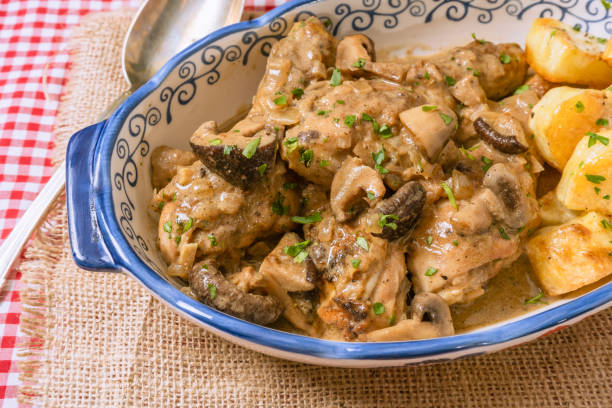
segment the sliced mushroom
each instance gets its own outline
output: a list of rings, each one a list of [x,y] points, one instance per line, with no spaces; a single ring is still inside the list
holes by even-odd
[[[248,120],[240,121],[232,130],[225,133],[218,133],[216,122],[210,121],[203,123],[192,136],[190,140],[191,147],[205,166],[222,177],[230,183],[245,189],[250,188],[263,177],[264,173],[274,165],[279,144],[284,132],[284,128],[266,125]]]
[[[405,127],[409,130],[417,146],[427,155],[429,159],[434,160],[442,150],[451,136],[455,133],[457,120],[456,114],[449,108],[444,106],[424,105],[412,108],[402,112],[399,115],[400,120]]]
[[[361,71],[365,63],[375,61],[375,51],[373,41],[368,37],[362,34],[357,34],[355,35],[350,35],[342,39],[338,44],[336,52],[336,59],[335,64],[337,68],[345,73],[357,73]]]
[[[412,313],[412,319],[418,321],[422,322],[427,315],[437,330],[437,336],[449,336],[454,334],[454,328],[450,311],[448,304],[439,296],[433,293],[428,292],[424,292],[416,295],[411,303]]]
[[[278,283],[282,287],[288,292],[307,291],[314,289],[314,279],[316,275],[316,270],[311,258],[308,254],[308,241],[304,241],[295,233],[291,232],[285,234],[278,243],[276,247],[265,258],[260,267],[259,272],[264,275],[273,277]],[[302,251],[307,252],[302,255]],[[304,244],[299,246],[300,242]]]
[[[518,134],[503,134],[498,131],[481,116],[474,121],[473,125],[476,132],[481,139],[496,149],[504,153],[511,154],[517,154],[526,152],[529,148],[518,140]],[[519,122],[519,126],[515,130],[518,132],[523,132]]]
[[[360,158],[353,157],[345,160],[342,166],[335,175],[332,182],[330,196],[330,202],[331,208],[336,218],[340,222],[346,222],[353,218],[363,210],[368,207],[373,207],[384,195],[386,190],[383,182],[378,172],[370,167],[363,164]]]
[[[492,213],[499,221],[503,221],[507,226],[517,229],[527,224],[530,218],[530,211],[525,194],[522,191],[520,182],[514,172],[505,164],[501,163],[497,163],[490,168],[486,174],[483,181],[483,185],[492,191],[502,204],[503,208],[503,215],[502,219],[492,211]]]
[[[201,302],[218,310],[236,317],[259,324],[266,325],[275,322],[283,311],[283,307],[278,299],[268,295],[264,296],[255,294],[245,293],[229,282],[218,269],[218,264],[213,259],[206,259],[194,265],[189,275],[190,286]]]
[[[382,227],[382,232],[374,235],[384,238],[388,240],[393,240],[402,237],[408,236],[415,228],[420,217],[425,202],[426,196],[425,190],[419,182],[415,181],[411,181],[405,184],[390,197],[382,201],[375,207],[374,211],[378,213],[381,219],[386,215],[386,225]]]

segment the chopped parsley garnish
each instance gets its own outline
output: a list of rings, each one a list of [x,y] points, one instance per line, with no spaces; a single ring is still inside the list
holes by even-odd
[[[379,133],[380,127],[377,121],[369,115],[363,112],[361,120],[364,121],[371,122],[375,133]]]
[[[543,291],[540,289],[538,294],[533,297],[524,301],[525,304],[533,304],[541,302],[543,303],[544,302],[540,299],[543,297]]]
[[[601,223],[604,229],[612,229],[612,225],[607,219],[603,219],[602,218]]]
[[[526,84],[520,86],[515,90],[514,95],[519,95],[529,90],[530,90],[530,86]]]
[[[378,302],[377,302],[373,304],[373,311],[375,315],[380,315],[384,313],[385,311],[385,307],[382,303]]]
[[[510,240],[511,239],[505,231],[503,227],[498,227],[498,230],[502,238],[506,240]]]
[[[595,175],[587,174],[586,177],[588,181],[593,183],[595,184],[599,184],[604,181],[606,181],[606,178],[603,176],[599,175]]]
[[[453,242],[452,240],[452,245],[456,246],[456,248],[459,244],[460,243],[456,240],[454,240]]]
[[[217,247],[218,243],[214,235],[215,234],[210,233],[209,235],[208,233],[208,238],[210,242],[211,246],[215,247],[216,245]]]
[[[425,275],[426,276],[431,276],[435,275],[438,271],[436,268],[430,267],[426,270]]]
[[[376,195],[373,193],[368,191],[367,194],[368,199],[371,200],[372,200],[376,198]]]
[[[605,0],[601,0],[601,2],[605,9],[608,10],[611,8],[611,3],[609,1]]]
[[[550,38],[554,37],[556,35],[557,31],[555,28],[551,33],[550,36]]]
[[[321,160],[319,164],[321,168],[322,167],[326,167],[329,166],[330,162],[328,160],[322,159],[324,160]]]
[[[499,58],[500,62],[503,64],[509,64],[511,61],[511,57],[509,55],[505,54],[501,54]]]
[[[426,105],[422,106],[422,111],[427,112],[429,112],[437,109],[437,106],[435,105]]]
[[[457,81],[453,78],[447,75],[445,75],[444,78],[445,81],[448,86],[452,86],[456,84]]]
[[[610,199],[610,195],[608,194],[607,194],[602,197],[602,198],[606,200],[609,200]]]
[[[182,225],[182,232],[184,233],[191,229],[193,225],[193,218],[189,217]]]
[[[352,64],[352,67],[359,68],[363,68],[365,65],[366,64],[366,60],[363,58],[358,58],[357,61]]]
[[[214,146],[220,145],[222,143],[221,139],[217,138],[214,139],[209,141],[209,145]]]
[[[293,257],[295,263],[301,263],[307,258],[309,254],[306,249],[311,243],[310,239],[305,241],[301,242],[291,246],[285,246],[282,251],[289,256]]]
[[[354,124],[356,120],[356,116],[354,115],[346,115],[344,119],[344,124],[349,127],[353,127]]]
[[[430,75],[428,71],[426,71],[424,75],[424,79],[428,80],[430,79]]]
[[[345,104],[345,101],[343,100],[336,100],[336,103],[341,105]]]
[[[290,206],[284,206],[283,204],[285,197],[279,192],[278,191],[276,198],[272,203],[271,207],[273,212],[279,215],[288,215],[288,214],[290,210]]]
[[[233,131],[234,133],[238,133],[241,131],[238,129],[234,129]]]
[[[483,157],[482,155],[481,160],[486,165],[482,166],[483,171],[486,172],[489,170],[492,165],[492,160],[484,156]]]
[[[602,144],[607,146],[609,143],[609,139],[603,136],[597,134],[593,132],[588,132],[585,134],[589,136],[588,147],[592,147],[594,145],[599,141]]]
[[[172,232],[172,221],[168,221],[163,224],[163,228],[165,232],[170,233]]]
[[[305,167],[309,167],[313,159],[314,155],[314,153],[312,149],[308,149],[304,151],[301,154],[299,161],[303,163]]]
[[[399,217],[393,214],[387,214],[389,215],[381,214],[380,218],[379,219],[378,224],[381,228],[388,227],[392,229],[392,230],[396,230],[397,228],[397,224],[393,222],[389,222],[388,220],[392,220],[397,221],[399,220]]]
[[[479,39],[477,38],[475,33],[472,33],[471,35],[474,40],[481,44],[485,44],[486,42],[487,41],[483,39]]]
[[[585,107],[582,101],[577,101],[575,105],[576,110],[578,113],[582,113],[584,111]]]
[[[369,251],[369,244],[367,240],[364,237],[360,236],[356,238],[356,241],[357,245],[366,251]]]
[[[608,126],[609,124],[609,123],[608,119],[603,118],[599,118],[598,120],[597,118],[596,125],[599,126]]]
[[[297,183],[284,183],[283,185],[283,189],[286,190],[292,190],[296,188],[297,188]]]
[[[442,182],[441,185],[443,189],[447,195],[450,202],[452,206],[456,209],[458,208],[457,205],[452,189],[450,188],[446,182]]]
[[[379,130],[379,133],[382,139],[386,139],[392,137],[393,135],[391,130],[388,126],[388,125],[385,124],[381,126]]]
[[[462,146],[459,149],[467,158],[471,160],[475,160],[475,157],[467,150]]]
[[[320,222],[322,219],[320,212],[317,212],[313,214],[308,216],[302,217],[304,216],[295,216],[291,217],[291,221],[292,221],[299,224],[309,224],[311,223]]]
[[[340,85],[341,83],[341,72],[336,67],[333,72],[331,78],[330,84],[334,87]]]
[[[453,118],[450,116],[443,113],[439,113],[440,117],[441,117],[445,124],[446,125],[448,125],[453,122]]]
[[[382,163],[385,159],[385,150],[383,145],[380,150],[376,153],[372,152],[372,157],[375,163],[375,167],[377,171],[381,174],[387,174],[388,170],[382,166]]]
[[[301,88],[295,88],[291,90],[291,94],[295,97],[297,98],[301,97],[304,93],[303,89]]]
[[[286,105],[287,103],[287,99],[285,95],[281,95],[279,96],[272,101],[277,105]]]
[[[233,149],[235,147],[231,145],[225,145],[223,151],[224,155],[229,155]]]
[[[597,39],[598,43],[602,44],[606,44],[607,43],[607,39],[606,38],[598,37]]]
[[[217,289],[215,285],[211,283],[209,283],[208,286],[209,295],[211,300],[213,300],[216,298],[217,294]]]
[[[581,25],[579,24],[575,24],[572,28],[574,31],[579,32],[581,31]]]
[[[594,187],[594,190],[597,195],[599,195],[599,194],[601,190],[599,187]]]
[[[433,242],[433,237],[431,236],[427,236],[426,241],[427,245],[430,246]]]
[[[252,158],[256,151],[257,147],[258,147],[261,140],[261,137],[259,137],[255,139],[250,141],[245,147],[242,152],[243,156],[249,159]]]
[[[172,197],[172,201],[177,201],[177,192],[174,192],[173,196]]]
[[[290,153],[296,149],[298,145],[298,138],[296,137],[292,137],[284,140],[283,144],[287,147],[287,151]]]
[[[263,176],[267,168],[267,164],[263,164],[259,166],[258,169],[257,169],[261,177],[262,176]]]
[[[359,259],[353,259],[351,262],[352,266],[356,269],[360,266],[361,262],[361,260]]]

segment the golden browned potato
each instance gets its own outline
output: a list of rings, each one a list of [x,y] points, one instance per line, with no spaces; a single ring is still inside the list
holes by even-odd
[[[555,191],[553,190],[544,195],[539,199],[541,216],[542,222],[542,226],[559,225],[569,221],[579,216],[580,212],[573,211],[564,206],[558,199]]]
[[[590,212],[563,225],[544,228],[527,243],[527,253],[536,275],[546,293],[553,296],[560,295],[597,281],[612,273],[612,226],[607,218],[595,212]]]
[[[603,214],[612,215],[612,145],[610,141],[612,137],[612,130],[605,131],[596,133],[592,132],[578,143],[562,174],[561,179],[557,187],[557,197],[562,204],[571,210],[588,211],[597,211]]]
[[[597,90],[572,88],[563,86],[552,89],[546,93],[542,99],[534,106],[529,124],[534,136],[537,148],[542,157],[552,166],[562,172],[576,145],[587,132],[600,130],[609,126],[609,122],[603,120],[609,117],[611,110],[607,105],[606,92]]]
[[[570,26],[554,19],[540,18],[534,21],[526,39],[526,55],[528,63],[536,72],[549,81],[559,83],[567,83],[585,85],[596,88],[603,88],[612,83],[612,67],[601,58],[606,48],[605,41],[582,32],[576,31]]]
[[[612,66],[612,38],[608,40],[605,50],[602,55],[602,59],[608,63],[608,65]]]

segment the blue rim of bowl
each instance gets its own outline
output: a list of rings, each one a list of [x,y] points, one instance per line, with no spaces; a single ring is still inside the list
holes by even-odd
[[[324,340],[280,331],[244,321],[217,311],[185,295],[147,266],[131,249],[118,224],[112,201],[111,183],[103,175],[110,174],[110,159],[116,138],[128,115],[144,98],[157,89],[169,73],[187,57],[222,37],[243,30],[260,28],[293,9],[320,0],[293,0],[251,21],[238,23],[213,32],[173,57],[145,84],[126,100],[110,118],[96,146],[94,168],[94,184],[99,227],[112,255],[118,266],[124,269],[160,298],[194,320],[237,338],[265,347],[305,356],[337,360],[393,360],[426,358],[461,351],[468,351],[480,348],[500,345],[550,329],[612,302],[612,281],[580,297],[558,306],[521,319],[468,333],[447,337],[406,342],[356,343]]]

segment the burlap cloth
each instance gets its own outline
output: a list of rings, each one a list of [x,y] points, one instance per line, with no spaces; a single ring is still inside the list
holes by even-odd
[[[67,234],[65,203],[61,199],[31,246],[21,267],[26,287],[22,295],[25,310],[20,327],[33,337],[23,349],[21,401],[45,407],[198,407],[202,406],[239,407],[371,407],[375,406],[466,407],[612,407],[612,310],[607,310],[572,327],[532,343],[491,355],[431,366],[368,370],[323,368],[284,361],[255,353],[221,340],[180,317],[146,293],[137,282],[121,274],[87,272],[77,268],[72,260]],[[109,13],[89,16],[76,31],[72,43],[73,69],[56,124],[58,161],[63,157],[67,140],[73,132],[93,122],[106,105],[127,86],[120,73],[120,51],[124,33],[131,18],[127,13]]]

